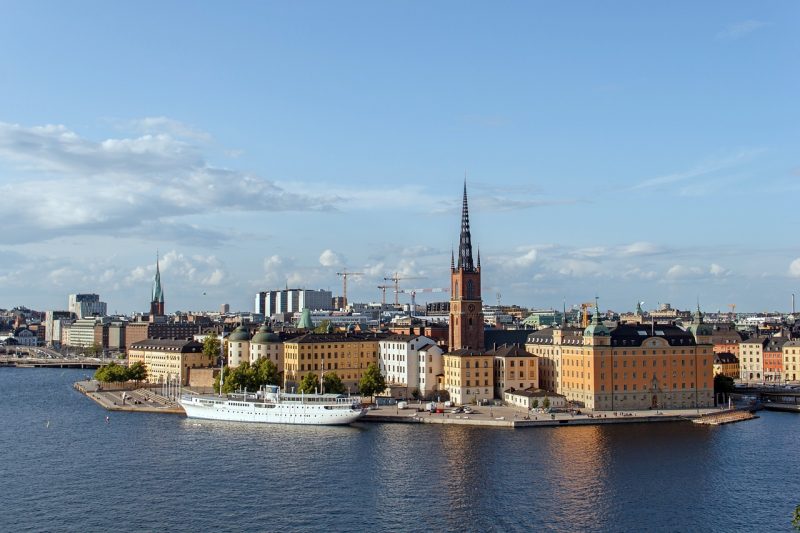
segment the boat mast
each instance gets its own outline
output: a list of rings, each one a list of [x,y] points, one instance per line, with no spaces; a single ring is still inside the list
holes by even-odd
[[[221,398],[222,394],[224,380],[224,346],[222,341],[223,336],[221,332],[220,339],[220,374],[219,395]],[[222,331],[224,334],[224,325]]]

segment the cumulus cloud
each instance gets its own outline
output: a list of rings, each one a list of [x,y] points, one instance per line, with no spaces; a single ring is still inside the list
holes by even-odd
[[[669,280],[676,280],[697,278],[703,275],[704,271],[698,267],[692,267],[676,264],[669,268],[666,273],[665,278]]]
[[[4,198],[6,219],[10,225],[0,238],[0,243],[45,240],[66,234],[151,235],[149,224],[185,216],[205,214],[219,210],[230,212],[254,211],[323,210],[331,208],[329,200],[312,195],[298,194],[258,176],[209,164],[197,146],[168,133],[148,133],[138,137],[94,141],[86,139],[62,125],[27,127],[0,122],[0,160],[10,163],[20,175],[0,185],[0,194]],[[202,229],[177,222],[175,228],[187,235]],[[166,130],[170,124],[165,120],[160,123]],[[150,120],[149,126],[154,127],[159,121]]]
[[[195,284],[205,286],[218,286],[226,279],[226,273],[220,261],[213,255],[205,256],[198,254],[189,256],[171,249],[159,259],[159,266],[162,276],[168,276],[183,283]],[[124,281],[130,285],[152,280],[155,273],[155,264],[133,267]]]
[[[517,257],[514,258],[509,261],[510,265],[515,267],[524,268],[532,266],[536,262],[538,254],[537,250],[534,248]]]
[[[720,277],[728,275],[730,272],[729,270],[716,263],[712,263],[709,268],[709,274],[716,277]]]
[[[581,277],[596,276],[602,273],[601,267],[597,262],[582,260],[568,259],[562,262],[561,262],[557,269],[558,273],[564,276],[575,277]]]
[[[788,272],[790,276],[795,277],[800,277],[800,258],[797,258],[790,263]]]
[[[653,255],[663,252],[662,248],[652,243],[640,241],[619,247],[619,253],[624,256],[634,256]]]
[[[340,266],[343,262],[341,255],[329,249],[325,249],[321,254],[319,258],[319,262],[322,266],[327,267],[335,267]]]

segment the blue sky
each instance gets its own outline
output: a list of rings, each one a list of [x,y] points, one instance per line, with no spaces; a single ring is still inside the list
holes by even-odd
[[[156,250],[160,250],[167,311],[216,309],[225,301],[237,310],[251,310],[255,291],[289,285],[341,291],[340,269],[366,273],[348,284],[350,300],[378,301],[383,277],[394,273],[421,278],[404,284],[422,287],[447,286],[450,248],[458,243],[460,193],[466,171],[475,244],[480,246],[484,271],[484,300],[538,307],[572,305],[600,295],[602,308],[631,309],[637,300],[691,308],[698,297],[705,309],[786,310],[800,280],[800,249],[793,222],[800,185],[798,75],[800,4],[793,2],[605,2],[466,4],[462,2],[135,2],[5,2],[0,5],[0,196],[5,202],[0,248],[0,307],[64,308],[69,292],[97,292],[117,312],[147,311]]]

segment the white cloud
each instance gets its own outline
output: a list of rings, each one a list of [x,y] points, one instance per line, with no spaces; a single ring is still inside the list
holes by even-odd
[[[536,262],[538,254],[537,250],[535,248],[526,252],[520,256],[516,257],[512,259],[508,262],[511,266],[521,268],[526,268],[532,266]]]
[[[319,258],[319,262],[322,266],[327,267],[335,267],[340,266],[343,262],[342,257],[337,253],[329,249],[325,249],[321,254]]]
[[[716,263],[712,263],[709,268],[709,272],[712,276],[719,277],[728,275],[730,272],[729,270]]]
[[[765,151],[762,149],[752,149],[748,150],[743,150],[729,156],[710,158],[696,165],[692,168],[688,170],[647,179],[631,187],[631,190],[640,190],[672,185],[684,181],[697,178],[715,173],[721,170],[727,169],[747,162]]]
[[[604,256],[608,253],[608,249],[603,246],[595,246],[593,247],[583,248],[575,250],[572,254],[579,257],[584,257],[595,258]]]
[[[661,253],[663,250],[658,246],[652,243],[640,241],[639,242],[635,242],[628,245],[624,245],[619,248],[619,253],[624,256],[634,256],[651,255]]]
[[[800,277],[800,258],[797,258],[791,262],[789,268],[789,272],[788,272],[791,277]]]
[[[207,163],[198,147],[166,133],[146,134],[136,138],[108,139],[97,142],[85,139],[61,125],[28,127],[0,122],[0,159],[12,163],[18,174],[0,185],[0,196],[4,197],[7,226],[0,239],[0,243],[45,240],[66,234],[145,235],[152,237],[153,224],[171,223],[174,238],[200,232],[203,238],[215,235],[212,231],[177,222],[176,218],[225,210],[226,214],[250,211],[325,210],[331,208],[328,198],[294,193],[268,180],[239,171],[215,167]]]
[[[179,121],[162,116],[156,117],[147,117],[133,120],[129,122],[130,127],[139,132],[148,134],[157,133],[165,133],[173,136],[207,142],[211,140],[211,135],[203,131],[187,125]]]
[[[698,267],[689,267],[677,264],[669,268],[666,273],[665,278],[669,280],[676,280],[696,278],[702,276],[703,270]]]
[[[590,261],[570,259],[567,259],[560,263],[557,269],[558,273],[564,276],[575,277],[583,277],[596,276],[602,273],[601,267],[598,263]]]
[[[733,40],[738,39],[765,27],[769,25],[768,23],[761,21],[751,19],[733,24],[732,24],[716,34],[716,38],[722,40]]]

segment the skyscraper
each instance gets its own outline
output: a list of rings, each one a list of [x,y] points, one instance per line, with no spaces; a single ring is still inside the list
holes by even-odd
[[[450,351],[466,348],[474,350],[484,350],[484,323],[482,310],[480,260],[479,251],[476,264],[473,260],[466,184],[465,180],[463,195],[461,228],[458,258],[458,264],[451,255],[451,291],[450,314],[450,332],[449,339]]]

